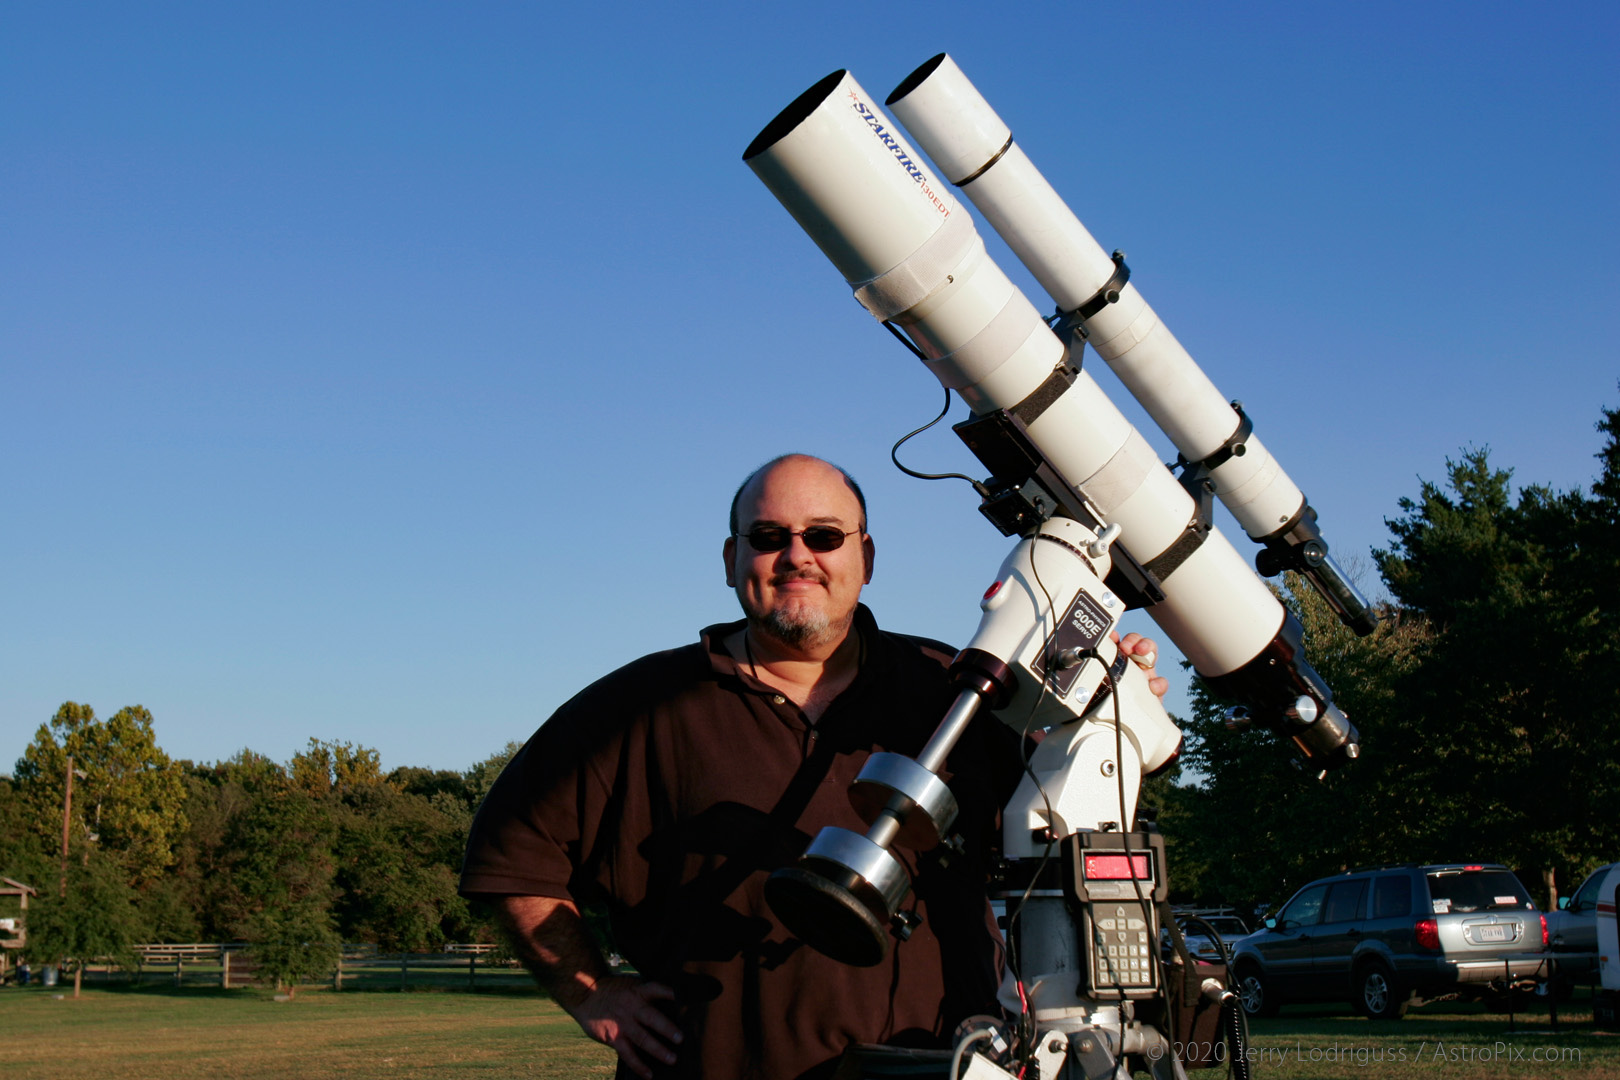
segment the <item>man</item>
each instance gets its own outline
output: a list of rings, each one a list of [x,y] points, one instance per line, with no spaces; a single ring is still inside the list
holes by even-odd
[[[646,657],[595,683],[559,709],[504,771],[475,820],[461,884],[463,894],[493,899],[520,957],[587,1034],[617,1051],[621,1074],[785,1078],[828,1076],[846,1046],[861,1042],[939,1046],[963,1016],[993,1008],[998,956],[984,898],[996,812],[1018,779],[1016,740],[990,716],[970,728],[945,765],[960,806],[965,858],[897,851],[910,870],[920,924],[877,968],[838,965],[797,940],[778,923],[763,898],[763,880],[777,867],[789,864],[824,825],[866,830],[847,802],[848,786],[872,752],[918,753],[948,706],[945,646],[882,632],[858,598],[875,564],[862,494],[847,474],[818,458],[789,454],[756,470],[737,491],[724,550],[726,574],[746,619],[708,628],[698,644]],[[584,901],[607,905],[618,946],[644,978],[613,976],[593,944],[577,906]],[[1131,635],[1126,651],[1151,655],[1153,644]]]

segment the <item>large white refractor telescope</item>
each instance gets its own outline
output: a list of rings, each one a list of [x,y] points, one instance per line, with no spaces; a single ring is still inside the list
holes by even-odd
[[[1168,886],[1161,839],[1134,821],[1140,779],[1174,759],[1181,737],[1139,672],[1107,637],[1126,608],[1143,607],[1218,694],[1244,702],[1246,716],[1291,739],[1312,766],[1328,770],[1358,756],[1358,735],[1304,655],[1301,628],[1211,521],[1212,498],[1219,498],[1261,549],[1255,564],[1268,577],[1290,568],[1304,575],[1357,633],[1370,633],[1377,619],[1329,555],[1312,507],[1258,438],[1242,407],[1222,396],[1132,284],[1123,253],[1106,254],[1014,142],[1009,129],[944,53],[912,72],[886,102],[950,182],[943,184],[860,85],[844,70],[818,81],[762,130],[743,158],[838,269],[863,306],[894,333],[973,414],[954,429],[990,472],[981,512],[1006,535],[1020,538],[983,600],[980,628],[951,668],[957,698],[919,758],[874,754],[850,792],[870,831],[822,830],[796,864],[773,873],[765,894],[786,925],[823,952],[854,964],[877,964],[908,927],[900,908],[909,883],[890,847],[932,848],[948,835],[957,805],[936,771],[973,716],[986,707],[1015,729],[1046,733],[1004,815],[1005,897],[1018,917],[1003,1004],[1020,1017],[1019,1064],[970,1061],[967,1076],[1128,1076],[1134,1062],[1166,1080],[1181,1075],[1176,1027],[1202,997],[1234,1017],[1232,995],[1215,979],[1168,994],[1158,958],[1158,931]],[[1081,366],[1089,343],[1174,443],[1180,459],[1172,473]],[[1056,312],[1046,320],[993,261],[952,187],[964,191],[1052,297]],[[984,1035],[964,1034],[955,1057]]]
[[[948,56],[941,54],[910,75],[889,99],[896,112],[959,189],[967,193],[1057,302],[1056,332],[988,255],[968,213],[847,71],[820,80],[778,115],[750,145],[743,158],[836,266],[869,313],[902,333],[942,385],[959,393],[975,416],[956,430],[993,473],[997,494],[983,509],[1005,532],[1023,534],[1052,511],[1085,520],[1081,501],[1094,505],[1103,522],[1121,527],[1110,586],[1150,615],[1217,693],[1246,703],[1253,719],[1291,738],[1313,765],[1329,769],[1358,754],[1356,733],[1303,655],[1301,629],[1210,520],[1208,495],[1218,496],[1262,549],[1263,570],[1299,569],[1358,633],[1369,633],[1377,620],[1329,555],[1311,506],[1258,439],[1249,418],[1224,399],[1128,280],[1123,256],[1108,257],[1013,141],[1008,130]],[[1099,351],[1175,444],[1185,465],[1180,478],[1169,471],[1079,363],[1086,342]]]

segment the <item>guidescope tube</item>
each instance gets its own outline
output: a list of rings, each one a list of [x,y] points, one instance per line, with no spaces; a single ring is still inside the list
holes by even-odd
[[[1132,284],[1127,281],[1112,300],[1084,320],[1089,341],[1189,463],[1216,460],[1207,481],[1252,540],[1268,546],[1259,566],[1267,576],[1291,568],[1305,575],[1349,626],[1365,635],[1377,624],[1376,614],[1333,561],[1304,495],[1248,426]],[[1116,273],[1116,265],[1018,145],[1007,126],[949,56],[943,52],[917,68],[885,102],[947,178],[967,196],[1052,297],[1060,314],[1074,311],[1091,300]]]

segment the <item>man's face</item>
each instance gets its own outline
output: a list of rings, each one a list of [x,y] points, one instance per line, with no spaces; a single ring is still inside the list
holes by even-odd
[[[874,551],[871,539],[857,532],[865,526],[858,501],[838,470],[816,459],[795,457],[784,460],[750,482],[738,501],[738,530],[745,534],[758,525],[783,526],[796,533],[812,525],[830,526],[852,535],[836,551],[813,553],[798,535],[780,552],[758,553],[744,536],[728,538],[724,549],[728,585],[732,586],[751,625],[790,646],[813,649],[840,642],[848,631],[862,586],[870,580]]]

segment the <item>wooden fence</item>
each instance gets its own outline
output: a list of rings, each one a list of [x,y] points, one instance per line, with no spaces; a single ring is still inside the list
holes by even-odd
[[[412,988],[469,989],[527,986],[528,977],[514,961],[496,959],[494,944],[453,943],[436,952],[380,952],[374,944],[352,943],[343,945],[337,961],[328,978],[333,989],[408,989]],[[245,943],[153,943],[133,946],[139,963],[133,978],[142,983],[153,974],[177,986],[249,987],[257,982],[257,968]],[[118,976],[110,963],[88,965],[85,976],[92,981],[108,981]]]

